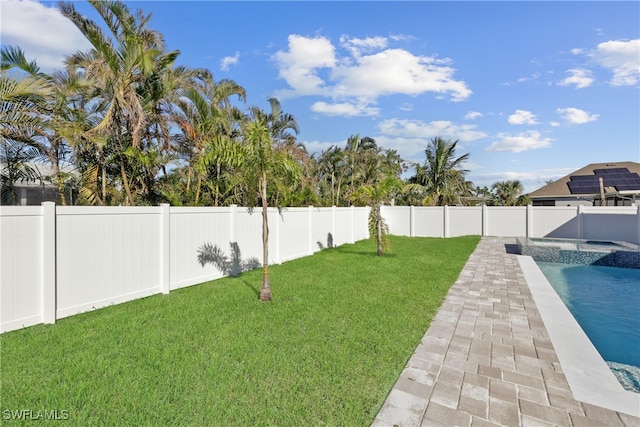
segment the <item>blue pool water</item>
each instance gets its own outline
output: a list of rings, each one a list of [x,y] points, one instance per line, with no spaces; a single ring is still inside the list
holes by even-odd
[[[575,318],[601,355],[626,389],[640,393],[640,270],[636,269],[596,266],[592,265],[537,262],[541,270]]]

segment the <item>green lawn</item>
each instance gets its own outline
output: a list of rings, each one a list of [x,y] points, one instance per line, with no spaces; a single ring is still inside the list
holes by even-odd
[[[392,253],[377,258],[372,240],[325,250],[314,255],[270,268],[274,302],[258,302],[261,269],[219,280],[67,318],[54,325],[40,325],[0,335],[0,418],[7,418],[7,410],[31,410],[34,418],[39,411],[67,411],[72,425],[149,425],[300,426],[304,425],[365,426],[370,424],[480,238],[476,236],[446,239],[391,237]]]

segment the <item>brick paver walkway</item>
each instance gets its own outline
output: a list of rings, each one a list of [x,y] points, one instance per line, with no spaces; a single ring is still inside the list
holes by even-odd
[[[575,400],[570,389],[515,255],[509,254],[507,248],[515,244],[515,239],[484,237],[470,258],[391,392],[374,422],[373,426],[551,426],[640,426],[640,419]]]

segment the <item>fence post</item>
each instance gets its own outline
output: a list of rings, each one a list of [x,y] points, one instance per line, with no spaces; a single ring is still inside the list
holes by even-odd
[[[639,245],[640,245],[640,205],[638,206],[637,207],[637,239],[635,243]]]
[[[533,237],[533,214],[532,205],[528,204],[526,208],[526,237],[529,238]]]
[[[487,220],[488,222],[487,213],[487,205],[482,205],[482,220],[481,218],[482,224],[482,236],[486,236],[488,231],[487,228]]]
[[[583,213],[584,209],[583,205],[578,205],[577,210],[577,239],[582,239],[583,233]]]
[[[412,205],[411,204],[409,213],[410,217],[409,219],[410,229],[410,237],[415,237],[415,215],[414,206]]]
[[[271,208],[271,210],[275,210],[276,215],[275,218],[275,225],[274,230],[270,231],[270,240],[274,234],[275,236],[275,255],[270,262],[272,264],[281,264],[280,255],[281,229],[280,224],[280,220],[284,221],[284,207],[282,210],[279,208]]]
[[[160,269],[161,267],[160,278],[161,292],[167,295],[170,291],[170,222],[170,205],[165,203],[160,205],[161,215],[160,221],[161,225],[160,241],[161,241],[161,262]]]
[[[312,255],[314,253],[313,244],[313,204],[308,207],[308,249],[309,255]]]
[[[237,206],[236,204],[231,204],[230,207],[230,220],[229,233],[230,231],[229,238],[229,242],[232,243],[235,241],[235,218],[236,214]]]
[[[57,294],[57,277],[56,266],[57,262],[56,245],[56,206],[54,202],[42,202],[42,227],[43,231],[42,248],[42,321],[46,324],[52,324],[56,322],[57,312],[56,302]]]
[[[446,205],[442,208],[444,209],[443,216],[443,237],[448,239],[449,235],[449,207],[450,206]]]
[[[336,207],[334,204],[332,207],[332,226],[331,230],[332,236],[331,242],[334,246],[336,245],[332,243],[336,240]],[[329,238],[328,240],[328,245],[329,243]]]
[[[350,243],[355,243],[355,229],[354,218],[355,208],[352,204],[350,207]]]

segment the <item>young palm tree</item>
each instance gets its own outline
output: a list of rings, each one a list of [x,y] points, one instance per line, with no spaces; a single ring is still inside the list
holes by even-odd
[[[244,143],[244,153],[242,167],[243,179],[249,192],[246,202],[251,207],[259,204],[262,209],[263,272],[260,296],[260,301],[269,301],[273,298],[269,278],[268,249],[269,229],[268,224],[269,184],[283,178],[288,177],[293,183],[300,179],[301,172],[300,165],[291,155],[289,151],[282,149],[282,144],[294,138],[288,131],[298,132],[298,125],[292,115],[282,113],[279,101],[274,98],[268,98],[271,108],[271,112],[267,113],[255,106],[251,107],[243,129]]]
[[[387,176],[380,182],[376,184],[368,184],[360,186],[353,195],[354,202],[370,206],[371,210],[369,216],[369,230],[370,238],[375,238],[377,246],[377,255],[382,256],[384,252],[390,249],[388,237],[389,229],[381,213],[381,206],[386,203],[390,202],[400,188],[402,183],[396,176]]]

